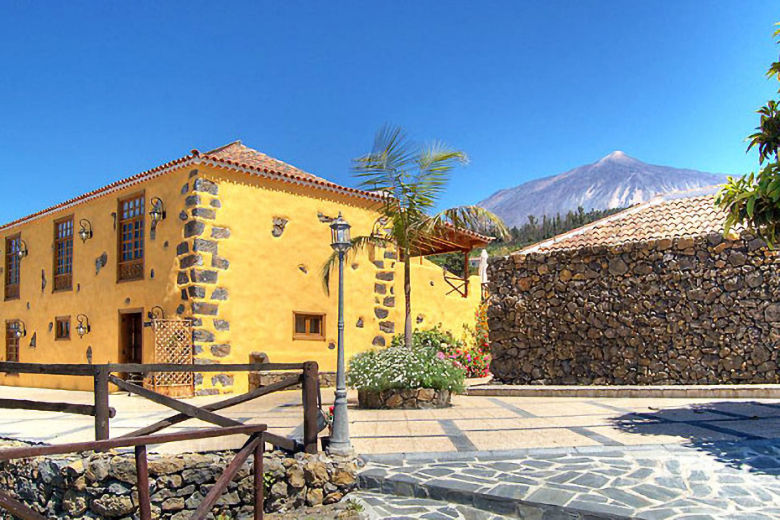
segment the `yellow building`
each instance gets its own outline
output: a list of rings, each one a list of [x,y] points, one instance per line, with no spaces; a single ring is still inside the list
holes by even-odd
[[[187,353],[194,363],[246,363],[252,352],[264,352],[272,362],[317,361],[322,371],[334,371],[337,327],[337,292],[325,293],[320,270],[331,253],[329,223],[340,211],[352,226],[352,236],[368,234],[376,227],[382,202],[377,194],[334,184],[235,142],[204,154],[195,150],[183,157],[0,227],[4,285],[0,317],[5,326],[5,347],[0,353],[3,360],[39,363],[169,362],[162,353],[172,341],[161,324],[188,324]],[[391,248],[356,256],[345,269],[346,356],[371,347],[386,345],[403,326],[402,266]],[[460,336],[464,324],[473,325],[475,310],[480,298],[479,280],[472,276],[467,298],[444,279],[442,269],[421,258],[412,263],[413,316],[419,327],[441,326]],[[90,378],[0,374],[0,384],[90,390]],[[247,390],[247,374],[197,374],[193,383],[197,394]],[[466,251],[486,244],[486,237],[453,228],[446,237],[436,237],[420,254],[453,250]]]

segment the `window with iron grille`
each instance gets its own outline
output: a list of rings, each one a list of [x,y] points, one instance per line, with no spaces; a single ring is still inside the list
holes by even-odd
[[[21,246],[21,239],[20,234],[12,237],[7,237],[5,241],[5,300],[19,298],[20,282],[20,261],[19,253]]]
[[[67,290],[72,289],[73,240],[73,217],[67,217],[67,218],[59,220],[54,223],[54,280],[53,287],[54,291]]]
[[[118,281],[142,279],[144,267],[143,263],[144,255],[144,193],[119,201],[118,213]]]
[[[293,339],[314,340],[325,340],[325,314],[303,313],[293,312],[294,324]]]
[[[19,362],[19,339],[16,334],[16,331],[18,326],[18,322],[12,321],[8,321],[6,324],[6,351],[5,360]]]
[[[66,317],[59,317],[55,318],[55,340],[70,340],[70,317],[68,316]]]

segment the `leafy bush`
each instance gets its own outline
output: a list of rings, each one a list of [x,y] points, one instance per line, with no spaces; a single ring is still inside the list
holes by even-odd
[[[441,330],[438,326],[433,328],[424,330],[415,330],[413,333],[413,346],[419,348],[432,348],[438,351],[441,351],[449,346],[463,347],[463,343],[455,338],[450,332]],[[391,347],[404,346],[404,334],[396,334],[391,341]]]
[[[350,359],[346,383],[353,388],[381,391],[391,389],[405,389],[428,388],[460,392],[464,390],[465,371],[454,364],[435,349],[427,347],[416,347],[392,346],[385,349],[367,351],[357,354]]]
[[[489,375],[489,367],[491,359],[486,316],[487,303],[482,303],[475,312],[476,322],[475,328],[465,327],[466,342],[455,338],[450,332],[444,331],[437,327],[430,329],[413,331],[413,344],[415,348],[432,348],[441,353],[454,364],[465,371],[467,377],[483,377]],[[399,334],[392,338],[391,347],[403,346],[403,335]]]

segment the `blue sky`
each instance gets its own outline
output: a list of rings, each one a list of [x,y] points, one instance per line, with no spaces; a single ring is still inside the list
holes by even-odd
[[[35,2],[0,0],[0,155],[5,204],[0,205],[0,221],[7,221],[188,153],[191,148],[206,150],[239,138],[248,145],[333,181],[354,186],[349,160],[369,150],[374,132],[385,122],[400,124],[419,140],[440,139],[469,153],[471,164],[458,170],[442,205],[477,202],[497,190],[587,163],[618,149],[647,162],[726,173],[743,173],[755,167],[755,156],[746,156],[744,138],[758,122],[754,111],[775,93],[776,87],[763,74],[780,49],[772,41],[773,22],[780,20],[776,2],[699,0],[633,1],[341,2]]]

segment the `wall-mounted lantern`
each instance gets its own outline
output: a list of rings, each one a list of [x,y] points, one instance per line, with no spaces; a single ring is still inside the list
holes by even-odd
[[[88,239],[92,238],[93,234],[92,226],[90,221],[86,219],[80,219],[80,229],[78,234],[84,244]]]
[[[11,324],[11,328],[15,335],[17,339],[24,337],[27,333],[25,325],[22,320],[17,320]]]
[[[165,319],[165,313],[161,306],[154,306],[148,311],[147,316],[150,320],[160,320]]]
[[[20,260],[28,255],[28,249],[25,241],[20,239],[19,242],[18,251],[17,249],[16,254],[17,256]]]
[[[76,332],[80,338],[89,333],[91,329],[87,315],[82,314],[78,314],[76,320],[77,318]]]
[[[151,209],[149,213],[152,220],[152,226],[156,226],[156,224],[160,222],[166,218],[166,213],[163,201],[158,197],[153,197],[150,202],[151,202]]]

